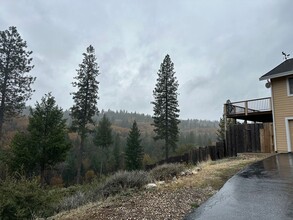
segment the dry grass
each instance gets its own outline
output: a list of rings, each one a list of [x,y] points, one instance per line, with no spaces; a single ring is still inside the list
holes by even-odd
[[[237,157],[235,157],[224,159],[217,161],[210,161],[199,164],[200,171],[195,175],[188,176],[178,179],[178,180],[167,185],[167,187],[174,188],[191,188],[195,187],[200,188],[212,187],[215,190],[219,190],[228,179],[248,165],[254,162],[258,161],[267,157],[272,154],[241,154]]]
[[[199,164],[200,170],[196,173],[197,168],[193,167],[195,174],[178,178],[176,181],[169,182],[155,189],[147,190],[143,190],[138,192],[134,192],[130,194],[122,194],[114,197],[110,197],[104,201],[99,203],[92,203],[74,210],[67,212],[61,213],[51,219],[102,219],[143,219],[170,219],[181,219],[194,208],[198,207],[202,203],[219,190],[228,179],[246,166],[252,163],[270,156],[269,154],[243,154],[236,158],[232,158],[216,161],[210,161]]]

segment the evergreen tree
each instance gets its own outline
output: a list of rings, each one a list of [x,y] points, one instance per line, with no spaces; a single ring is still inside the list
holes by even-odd
[[[94,139],[94,142],[96,146],[104,148],[108,148],[113,142],[112,138],[112,134],[111,123],[104,113],[102,120],[101,118],[101,120],[99,122]]]
[[[57,163],[66,160],[66,155],[70,147],[67,135],[66,126],[66,121],[63,117],[63,110],[57,106],[54,97],[50,93],[44,97],[43,96],[41,103],[36,103],[34,111],[31,107],[28,128],[28,133],[20,133],[16,135],[12,142],[13,162],[14,166],[18,169],[24,167],[29,172],[33,170],[39,169],[41,176],[41,182],[44,186],[45,180],[44,171]]]
[[[187,137],[184,136],[186,135],[182,132],[180,132],[179,135],[178,141],[179,145],[186,144],[187,142]]]
[[[105,154],[103,158],[104,158],[104,160],[102,159],[101,161],[100,174],[102,174],[102,166],[104,161],[108,159],[108,150],[109,146],[113,143],[112,137],[112,133],[111,124],[109,120],[104,113],[102,120],[100,121],[96,130],[95,136],[93,142],[94,140],[95,145],[102,148],[103,153]]]
[[[114,168],[116,172],[120,167],[120,163],[121,161],[120,157],[121,151],[120,146],[121,144],[120,135],[117,133],[115,137],[114,146],[113,152],[114,160]]]
[[[195,142],[195,138],[196,140],[194,131],[190,131],[188,134],[186,140],[187,138],[187,143],[190,144],[194,144]]]
[[[221,119],[220,117],[219,128],[217,130],[217,140],[220,141],[224,141],[226,137],[226,128],[228,129],[233,123],[233,119],[226,119],[226,127],[225,129],[225,124],[224,115]]]
[[[2,140],[2,132],[3,124],[5,120],[14,116],[18,114],[22,111],[25,106],[25,102],[31,97],[33,91],[31,87],[36,78],[26,74],[30,72],[33,67],[31,64],[32,58],[29,58],[33,51],[26,51],[27,46],[26,41],[23,40],[15,27],[9,27],[10,30],[0,31],[0,140]]]
[[[200,134],[198,134],[197,139],[197,143],[199,147],[202,147],[203,145],[202,135]]]
[[[127,170],[137,170],[142,169],[144,152],[143,151],[143,147],[141,146],[140,131],[137,126],[137,124],[135,120],[127,138],[127,145],[125,153],[126,167]]]
[[[223,118],[220,118],[219,127],[217,131],[217,140],[220,141],[224,141],[225,139],[225,122]]]
[[[98,114],[98,110],[97,106],[99,83],[97,80],[98,75],[100,74],[98,65],[96,61],[95,50],[91,45],[87,48],[86,53],[82,53],[84,57],[82,62],[77,70],[77,76],[73,78],[77,81],[72,83],[73,87],[77,87],[77,91],[72,93],[73,95],[74,104],[71,110],[71,115],[73,119],[72,126],[76,128],[79,134],[81,139],[77,161],[77,183],[80,183],[81,176],[82,156],[84,152],[84,145],[87,134],[89,130],[87,128],[87,124],[91,123],[94,124],[93,117],[94,115]]]
[[[169,148],[171,147],[174,151],[176,147],[176,143],[178,140],[178,134],[179,132],[178,125],[180,121],[178,120],[179,114],[178,102],[177,98],[178,94],[177,91],[178,87],[178,83],[177,79],[174,75],[175,73],[174,69],[174,65],[170,58],[167,54],[163,61],[158,72],[158,77],[157,81],[156,86],[153,92],[153,95],[155,99],[152,103],[154,106],[154,117],[153,115],[155,129],[154,130],[156,134],[155,140],[162,139],[165,141],[165,157],[167,161],[169,154]]]

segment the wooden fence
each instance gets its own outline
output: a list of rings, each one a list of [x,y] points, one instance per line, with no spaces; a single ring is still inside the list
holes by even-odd
[[[273,139],[273,131],[271,123],[256,123],[252,124],[237,124],[230,127],[227,132],[227,142],[217,142],[215,146],[200,147],[180,156],[171,157],[167,160],[162,160],[154,164],[146,165],[145,169],[149,170],[153,168],[158,165],[166,163],[185,163],[194,164],[211,159],[212,160],[216,160],[221,159],[227,157],[237,156],[237,153],[252,152],[258,152],[269,153],[274,152]]]
[[[269,153],[273,152],[273,136],[272,127],[271,123],[256,123],[252,124],[237,124],[230,126],[227,132],[227,148],[235,152],[241,153],[246,152],[252,152],[259,153],[257,152]]]
[[[212,146],[200,147],[191,151],[190,152],[180,156],[170,157],[166,160],[162,160],[154,164],[148,165],[146,165],[145,170],[149,170],[153,168],[158,165],[161,165],[167,163],[182,163],[193,164],[197,164],[200,162],[210,160],[208,159],[215,160],[221,159],[223,158],[232,156],[236,156],[236,152],[227,149],[224,142],[217,142],[216,146]]]

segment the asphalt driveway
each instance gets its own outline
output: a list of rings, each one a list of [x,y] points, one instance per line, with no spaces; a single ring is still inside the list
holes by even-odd
[[[284,220],[289,219],[293,219],[293,156],[290,152],[289,154],[278,154],[253,164],[244,169],[227,181],[220,191],[217,193],[206,202],[185,218],[187,220],[199,219],[200,220],[211,220],[215,219],[220,220],[233,220],[237,219],[242,220],[255,219],[276,220],[280,219]]]

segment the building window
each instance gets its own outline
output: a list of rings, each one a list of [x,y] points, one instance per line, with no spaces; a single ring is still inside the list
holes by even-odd
[[[291,78],[288,78],[288,91],[289,95],[293,95],[293,77],[289,77]]]

